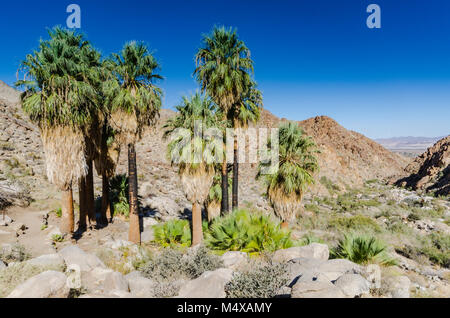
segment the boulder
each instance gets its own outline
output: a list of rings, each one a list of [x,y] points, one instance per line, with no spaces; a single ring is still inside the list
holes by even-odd
[[[410,279],[406,276],[393,276],[395,277],[390,277],[386,278],[385,283],[387,286],[388,291],[392,296],[392,298],[409,298],[410,296],[410,289],[411,283]]]
[[[341,290],[340,288],[334,285],[330,282],[320,282],[315,281],[311,282],[297,282],[292,288],[291,297],[294,298],[345,298],[345,294]]]
[[[234,270],[246,264],[248,260],[248,256],[247,253],[236,251],[228,251],[221,256],[221,259],[225,268],[229,268]]]
[[[359,274],[363,270],[361,266],[350,261],[345,259],[332,259],[325,262],[316,268],[316,271],[325,274],[332,281],[337,280],[341,276],[348,273],[353,274]]]
[[[296,282],[298,277],[305,276],[311,277],[317,273],[315,270],[317,268],[325,262],[323,260],[307,258],[302,257],[300,258],[293,259],[287,262],[287,271],[289,275],[290,280],[292,281],[290,285],[291,286]]]
[[[81,280],[82,286],[88,290],[88,292],[104,294],[108,294],[112,291],[119,290],[126,292],[129,292],[128,282],[124,275],[118,272],[100,267],[96,267],[90,271],[81,273]]]
[[[146,228],[145,229],[141,234],[141,242],[145,243],[146,242],[150,242],[154,240],[155,239],[154,234],[154,232],[152,228],[150,227]]]
[[[154,297],[155,282],[149,279],[142,276],[139,271],[135,271],[130,273],[125,276],[128,282],[130,292],[134,297],[145,298],[150,298]]]
[[[13,222],[13,221],[9,216],[1,214],[0,217],[0,226],[7,226]]]
[[[45,255],[42,255],[36,258],[31,259],[27,261],[27,263],[38,266],[50,266],[59,267],[63,268],[65,265],[64,260],[61,255],[57,254],[49,254]]]
[[[74,264],[77,264],[80,268],[81,271],[89,271],[93,269],[98,267],[102,268],[106,268],[102,261],[96,256],[85,252],[76,246],[70,245],[58,252],[63,258],[67,266]]]
[[[181,288],[179,293],[178,298],[226,298],[225,286],[232,278],[233,270],[226,268],[222,268],[214,271],[208,271],[204,273],[198,278],[188,282]]]
[[[315,243],[306,246],[296,247],[292,247],[287,249],[279,250],[275,252],[272,258],[273,262],[280,263],[284,263],[290,260],[298,258],[310,258],[322,260],[328,260],[329,256],[329,249],[327,245],[323,244]]]
[[[370,290],[370,283],[359,274],[344,274],[336,280],[334,284],[341,289],[344,294],[349,297],[353,297],[360,296],[364,294],[368,294]]]
[[[6,268],[6,266],[0,259],[0,270],[4,268]]]
[[[47,271],[40,274],[29,279],[22,284],[18,286],[9,294],[8,298],[67,298],[69,294],[69,289],[66,284],[66,277],[63,273],[55,271]]]

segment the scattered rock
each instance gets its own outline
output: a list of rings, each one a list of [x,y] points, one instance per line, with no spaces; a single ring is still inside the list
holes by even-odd
[[[48,255],[43,255],[36,258],[31,259],[26,262],[33,265],[42,266],[50,266],[61,267],[61,268],[65,266],[64,260],[61,255],[57,254],[46,254]]]
[[[9,216],[5,215],[0,215],[0,226],[7,226],[13,222],[13,221]]]
[[[89,271],[97,267],[106,268],[102,261],[96,256],[85,252],[76,246],[70,245],[59,251],[59,253],[63,258],[67,266],[74,264],[80,265],[80,271]]]
[[[63,273],[55,271],[47,271],[40,274],[29,279],[22,284],[18,286],[9,294],[8,298],[67,298],[69,294],[69,289],[66,284],[66,277]]]
[[[336,280],[335,285],[341,289],[345,295],[351,297],[360,296],[363,294],[368,294],[370,290],[370,283],[360,275],[356,274],[344,274]]]
[[[392,277],[387,277],[385,281],[385,283],[387,286],[388,291],[392,296],[392,298],[409,298],[410,296],[410,291],[411,283],[410,279],[406,276],[396,276]]]
[[[0,270],[4,268],[6,268],[6,266],[0,259]]]
[[[112,291],[119,290],[126,292],[129,292],[129,288],[127,279],[120,273],[112,270],[99,267],[96,267],[90,271],[81,273],[81,280],[82,286],[88,290],[88,292],[98,293],[102,294],[106,294]]]
[[[279,263],[284,263],[297,258],[310,258],[322,260],[328,260],[329,256],[329,249],[327,245],[323,244],[313,243],[307,246],[296,247],[292,247],[287,249],[279,250],[275,252],[272,258],[273,261]]]
[[[208,271],[204,273],[199,277],[185,284],[180,290],[178,298],[225,298],[226,296],[225,289],[224,291],[225,286],[232,278],[233,270],[225,268],[222,268],[214,271]]]
[[[317,272],[313,269],[317,268],[325,262],[324,260],[305,258],[297,258],[290,260],[287,264],[287,269],[291,281],[290,286],[297,282],[298,278],[304,276],[305,278],[310,276],[312,281],[314,276]]]
[[[248,260],[248,256],[247,253],[236,251],[228,251],[221,256],[221,259],[225,268],[229,268],[234,270],[246,264]]]

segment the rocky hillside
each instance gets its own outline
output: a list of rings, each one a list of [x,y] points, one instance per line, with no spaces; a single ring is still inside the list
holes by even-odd
[[[321,182],[315,187],[314,191],[321,193],[326,193],[326,188],[333,184],[344,190],[348,186],[357,186],[370,179],[384,179],[390,176],[399,174],[407,164],[408,160],[387,150],[377,143],[361,134],[346,129],[331,118],[326,116],[319,116],[299,122],[299,125],[305,130],[306,134],[312,137],[318,145],[320,149],[319,159],[320,171],[318,177]],[[280,119],[265,110],[262,117],[261,125],[275,127],[281,122],[288,120],[284,119]]]
[[[399,179],[395,184],[406,187],[410,187],[416,190],[434,191],[438,195],[450,195],[450,135],[439,141],[418,157],[405,168],[405,172],[409,176]]]
[[[388,151],[373,141],[358,133],[347,130],[329,117],[322,116],[299,122],[308,135],[312,136],[320,148],[319,162],[321,168],[316,185],[309,194],[327,194],[331,185],[340,189],[361,185],[366,179],[381,179],[401,172],[406,164],[405,159]],[[0,82],[0,155],[2,159],[2,178],[21,182],[29,188],[33,199],[44,201],[52,197],[53,187],[47,183],[45,176],[44,156],[37,128],[28,121],[20,109],[18,102],[18,92]],[[165,218],[175,216],[189,208],[190,204],[185,198],[175,167],[172,167],[166,157],[166,148],[168,141],[162,139],[164,122],[176,113],[170,110],[162,110],[158,125],[145,133],[143,138],[137,145],[139,185],[142,206],[146,212]],[[254,164],[242,164],[240,170],[240,200],[243,205],[251,205],[262,210],[271,210],[263,195],[264,190],[263,183],[255,181],[258,166]],[[282,120],[265,110],[257,127],[276,127]],[[127,173],[127,156],[123,150],[117,173]],[[101,181],[96,177],[96,191],[101,192]]]

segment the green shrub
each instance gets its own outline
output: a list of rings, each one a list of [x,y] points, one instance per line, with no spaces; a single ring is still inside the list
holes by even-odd
[[[322,176],[319,181],[331,194],[337,192],[335,191],[340,191],[340,187],[332,182],[332,181],[325,176]]]
[[[450,267],[450,235],[439,233],[431,233],[422,239],[422,247],[419,247],[419,252],[426,256],[431,262],[440,266],[448,268]]]
[[[386,245],[374,237],[362,235],[356,235],[345,235],[343,239],[339,241],[338,245],[331,250],[331,258],[338,258],[347,259],[355,263],[361,264],[372,263],[377,263],[388,266],[397,264],[395,260],[387,255],[386,250]]]
[[[240,273],[238,272],[234,274],[232,280],[226,284],[225,289],[228,298],[272,298],[276,296],[281,287],[285,286],[289,282],[289,278],[285,264],[266,264],[262,265],[252,266],[251,270]]]
[[[309,245],[313,243],[319,243],[324,244],[324,241],[321,239],[312,235],[306,235],[302,237],[299,243],[299,245],[300,245],[304,246]]]
[[[159,244],[164,247],[169,247],[177,245],[187,246],[191,246],[191,233],[190,224],[188,220],[175,219],[164,223],[155,225],[154,227],[154,233],[155,241]]]
[[[304,206],[306,211],[308,211],[316,213],[316,214],[320,212],[320,208],[315,204],[305,204],[305,206]]]
[[[356,215],[349,217],[337,217],[331,220],[328,225],[330,228],[334,228],[342,232],[355,231],[359,231],[364,232],[368,230],[374,232],[381,232],[381,227],[374,220],[369,217],[361,215]]]
[[[54,210],[55,215],[59,218],[63,217],[62,216],[62,208],[58,208]]]
[[[290,237],[292,235],[288,231],[281,229],[279,221],[275,221],[270,217],[261,213],[250,213],[245,210],[238,210],[224,217],[218,218],[213,222],[209,230],[206,234],[206,240],[207,246],[214,250],[241,251],[251,253],[260,253],[266,251],[270,252],[275,250],[287,248],[293,246],[293,242]]]
[[[121,174],[114,177],[110,179],[110,200],[114,211],[114,215],[122,215],[128,218],[129,214],[129,200],[128,196],[129,190],[128,178],[125,174]]]

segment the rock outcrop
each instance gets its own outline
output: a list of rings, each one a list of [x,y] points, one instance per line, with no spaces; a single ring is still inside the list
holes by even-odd
[[[439,195],[450,195],[450,135],[439,141],[418,157],[405,168],[405,173],[409,175],[396,181],[397,186],[410,187],[415,190],[432,191]]]

